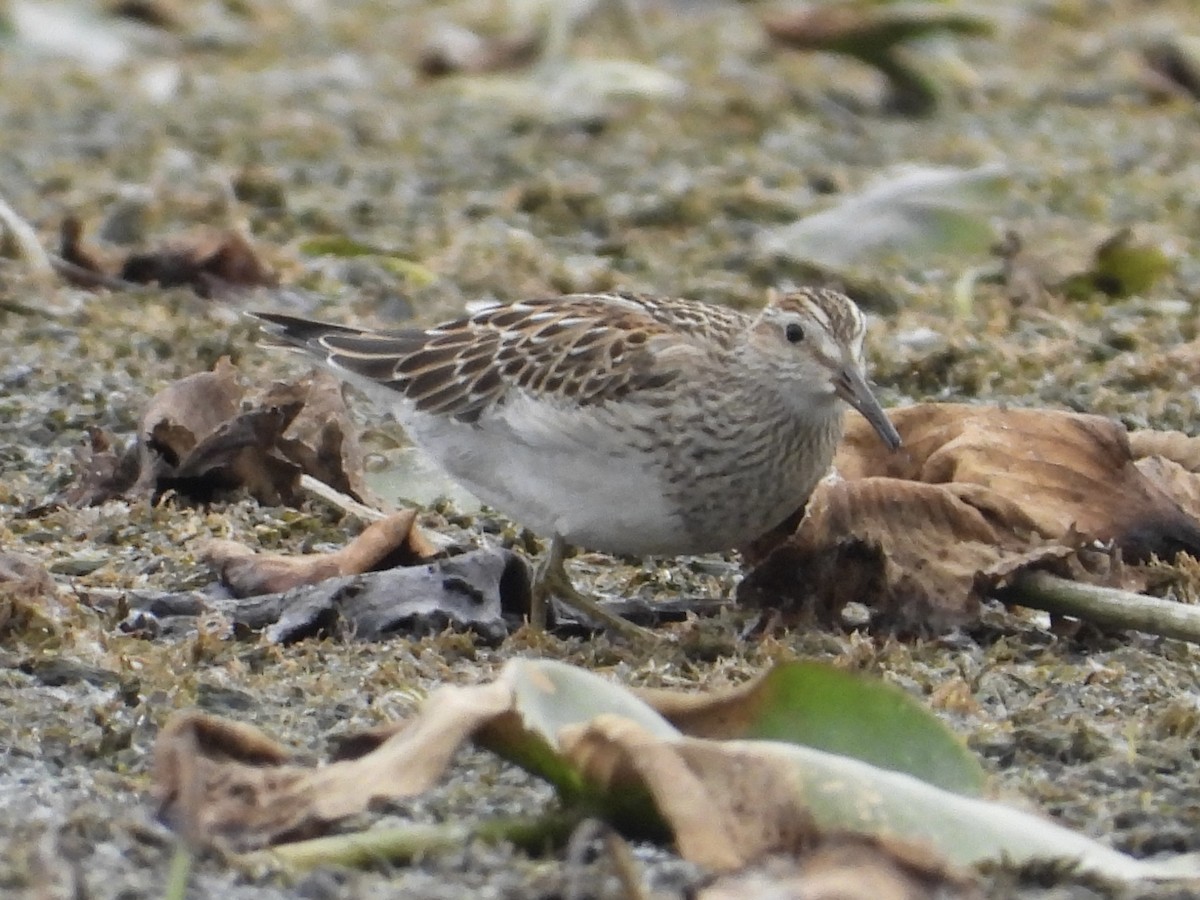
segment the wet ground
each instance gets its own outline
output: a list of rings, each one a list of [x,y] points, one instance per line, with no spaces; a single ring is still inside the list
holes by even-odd
[[[603,638],[572,642],[521,634],[492,649],[461,635],[372,645],[313,641],[280,649],[206,623],[184,638],[150,640],[119,634],[122,590],[204,588],[212,578],[195,556],[201,539],[222,536],[274,551],[338,546],[355,525],[318,501],[297,511],[240,501],[209,506],[120,504],[80,510],[54,507],[90,425],[128,437],[155,391],[228,355],[255,381],[296,372],[296,363],[258,349],[241,311],[268,303],[340,320],[434,322],[474,301],[620,286],[748,306],[799,272],[752,251],[759,232],[829,205],[893,164],[1007,165],[1013,177],[986,215],[997,234],[1015,228],[1048,253],[1133,225],[1175,260],[1174,272],[1133,298],[1016,303],[1002,285],[979,281],[968,309],[952,299],[963,271],[996,264],[987,254],[894,256],[851,273],[874,317],[868,352],[885,404],[942,398],[1055,406],[1113,415],[1130,426],[1195,430],[1199,283],[1194,100],[1167,97],[1148,79],[1140,48],[1163,34],[1200,34],[1200,15],[1189,2],[1075,2],[1010,4],[994,38],[925,47],[946,90],[938,115],[921,121],[882,114],[878,78],[841,57],[768,52],[751,5],[685,4],[647,17],[660,69],[688,86],[683,98],[521,94],[475,79],[423,82],[413,70],[421,39],[435,20],[472,21],[488,4],[273,3],[180,9],[168,30],[103,20],[81,50],[37,51],[27,39],[10,38],[0,59],[0,191],[52,247],[61,218],[74,213],[111,253],[195,229],[244,223],[291,293],[204,300],[185,290],[95,294],[36,277],[17,259],[0,262],[0,545],[42,561],[64,589],[56,606],[20,616],[0,636],[0,893],[7,897],[161,897],[171,852],[168,834],[150,817],[148,759],[157,730],[173,711],[196,706],[250,721],[314,758],[328,751],[332,737],[409,713],[433,685],[487,679],[513,654],[549,654],[639,685],[714,686],[742,682],[776,659],[815,656],[882,676],[922,697],[971,741],[1003,792],[1136,856],[1199,850],[1197,648],[1145,636],[1052,628],[1042,618],[997,610],[971,633],[905,643],[871,634],[788,633],[752,643],[739,641],[740,612],[665,628],[661,647],[639,652]],[[213,858],[198,863],[191,897],[563,897],[571,866],[507,849],[471,846],[402,869],[296,875],[241,871]],[[479,752],[466,753],[443,788],[390,814],[437,822],[544,808],[549,790]],[[608,592],[729,593],[734,578],[666,560],[637,564],[586,555],[575,569]],[[1007,875],[988,884],[997,897],[1187,896],[1167,888],[1125,891],[1059,876],[1018,883]],[[516,540],[513,530],[442,507],[422,519],[428,529],[473,541]],[[667,851],[642,848],[649,884],[675,897],[696,875]],[[628,42],[602,23],[574,48],[581,58],[629,53]],[[380,251],[360,256],[305,254],[303,244],[317,236],[347,238]],[[617,883],[596,863],[583,896],[619,896]],[[109,67],[91,54],[108,46],[97,35],[121,41],[127,58]],[[395,428],[362,410],[379,445],[398,438]]]

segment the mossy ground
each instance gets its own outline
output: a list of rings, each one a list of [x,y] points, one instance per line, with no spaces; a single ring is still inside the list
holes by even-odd
[[[1140,78],[1138,40],[1146,34],[1200,31],[1191,0],[1080,2],[1011,4],[997,37],[958,45],[970,72],[951,83],[938,116],[918,121],[877,115],[875,76],[844,59],[767,53],[748,5],[682,4],[650,19],[664,68],[690,85],[682,102],[621,101],[604,116],[548,120],[474,98],[461,82],[421,83],[412,72],[422,27],[436,17],[471,16],[470,4],[233,4],[171,36],[141,37],[130,63],[103,74],[20,50],[0,55],[0,191],[50,242],[63,215],[80,215],[92,232],[137,242],[230,221],[226,184],[264,253],[297,292],[297,309],[339,319],[437,321],[470,301],[620,286],[751,306],[788,273],[754,259],[750,239],[796,206],[816,210],[896,162],[968,166],[1003,160],[1015,178],[993,214],[997,227],[1058,236],[1136,225],[1163,237],[1178,260],[1174,274],[1137,299],[1015,307],[1000,286],[981,284],[969,311],[953,313],[952,288],[961,272],[988,259],[892,259],[866,273],[888,293],[868,345],[884,401],[959,399],[1064,407],[1111,415],[1131,426],[1195,430],[1199,282],[1195,134],[1200,108],[1183,100],[1153,103]],[[197,705],[250,721],[314,758],[327,751],[332,736],[407,714],[435,684],[486,680],[513,654],[551,654],[634,683],[713,687],[745,680],[777,658],[821,657],[898,682],[942,712],[981,754],[1002,787],[1071,825],[1136,854],[1200,849],[1200,807],[1196,793],[1196,648],[1141,636],[1052,631],[1016,614],[993,612],[987,632],[925,642],[807,632],[742,643],[736,614],[674,627],[655,651],[519,635],[490,650],[461,635],[372,645],[312,641],[285,648],[231,639],[209,622],[187,639],[146,640],[117,633],[118,603],[62,599],[56,609],[24,610],[0,643],[0,893],[20,897],[82,884],[80,897],[159,897],[171,852],[165,832],[150,823],[148,759],[157,729],[173,711]],[[211,580],[194,555],[200,539],[220,535],[272,550],[304,550],[344,541],[348,524],[319,502],[296,512],[236,502],[197,509],[175,502],[78,510],[43,508],[71,478],[72,454],[91,425],[129,436],[148,398],[167,383],[231,356],[249,380],[284,376],[296,363],[259,350],[241,311],[264,299],[204,301],[183,290],[99,295],[39,281],[10,259],[0,267],[0,547],[36,557],[78,587],[192,589]],[[564,889],[564,864],[496,848],[471,847],[403,869],[290,876],[239,872],[214,859],[198,865],[192,896],[558,897]],[[544,808],[548,790],[480,753],[463,754],[446,786],[394,812],[433,822]],[[643,568],[600,558],[587,564],[606,589],[729,590],[731,584],[665,561]],[[298,251],[306,239],[343,236],[397,255],[315,259]],[[666,853],[646,853],[648,872],[664,888],[687,882],[688,870]],[[1069,884],[1018,890],[1047,898],[1107,895],[1103,887]],[[154,100],[149,84],[165,64],[181,78],[169,101]],[[621,52],[620,38],[602,31],[582,41],[581,55]],[[480,537],[470,519],[432,513],[425,525]],[[615,884],[595,878],[596,895],[614,896]],[[919,329],[933,329],[934,342],[904,340]]]

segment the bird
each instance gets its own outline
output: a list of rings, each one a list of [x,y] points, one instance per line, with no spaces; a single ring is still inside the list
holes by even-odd
[[[543,627],[551,595],[628,636],[647,637],[647,630],[609,611],[574,587],[562,564],[569,545],[622,556],[671,556],[726,551],[761,536],[800,509],[831,466],[847,403],[867,419],[886,446],[896,451],[902,440],[869,386],[864,364],[865,315],[846,294],[823,287],[770,292],[761,311],[747,312],[690,299],[626,292],[570,294],[492,306],[434,327],[378,331],[319,322],[275,312],[255,312],[265,344],[303,351],[395,415],[412,441],[477,498],[551,543],[534,575],[531,625]]]

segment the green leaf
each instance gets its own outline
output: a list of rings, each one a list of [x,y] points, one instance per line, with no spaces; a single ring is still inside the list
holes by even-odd
[[[479,738],[491,749],[568,789],[567,799],[599,812],[626,831],[651,832],[662,821],[652,797],[671,797],[670,807],[684,815],[669,826],[680,829],[712,826],[715,819],[758,817],[760,800],[766,808],[792,807],[806,811],[823,831],[846,830],[928,844],[952,864],[1020,866],[1040,862],[1057,862],[1121,882],[1200,878],[1200,866],[1190,855],[1161,860],[1137,860],[1039,816],[1014,807],[945,790],[903,772],[888,770],[851,757],[773,740],[710,740],[686,737],[628,691],[587,671],[546,659],[511,662],[505,674],[515,700],[515,715],[502,716],[503,727],[489,726]],[[794,735],[787,711],[810,703],[807,697],[815,687],[829,692],[827,707],[814,720],[847,721],[832,710],[840,702],[864,718],[877,714],[896,723],[892,740],[927,739],[907,704],[886,688],[880,693],[851,676],[841,678],[808,665],[782,667],[767,678],[762,715],[750,716],[759,732]],[[589,770],[609,773],[610,787],[584,781],[583,773],[562,756],[564,729],[572,729],[576,748],[586,747]],[[641,771],[637,762],[652,755],[656,763]],[[844,726],[819,729],[828,740]],[[676,794],[685,779],[695,794]],[[619,728],[608,728],[614,717],[626,720]],[[582,731],[594,735],[591,741],[579,739]],[[729,839],[745,829],[734,826]],[[853,731],[841,729],[841,741]]]
[[[1125,227],[1101,243],[1096,249],[1091,267],[1086,271],[1069,276],[1059,285],[1065,296],[1071,299],[1084,300],[1097,293],[1120,299],[1145,292],[1173,269],[1172,262],[1160,248],[1152,244],[1138,244],[1131,229]]]
[[[391,251],[358,241],[345,235],[327,235],[309,238],[300,243],[299,248],[302,253],[309,256],[329,256],[340,258],[372,257],[377,259],[380,266],[417,287],[424,287],[436,281],[436,274],[420,263],[410,259],[395,251]]]
[[[986,775],[970,750],[939,718],[899,687],[814,661],[778,665],[759,682],[754,697],[755,710],[744,737],[789,742],[859,759],[880,767],[907,773],[946,790],[972,795],[982,793]]]

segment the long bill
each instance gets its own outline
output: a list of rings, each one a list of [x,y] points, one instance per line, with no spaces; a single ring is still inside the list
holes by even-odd
[[[887,447],[893,451],[899,449],[902,443],[901,436],[882,408],[860,370],[857,366],[847,364],[842,367],[833,378],[833,385],[838,396],[858,411],[871,424]]]

